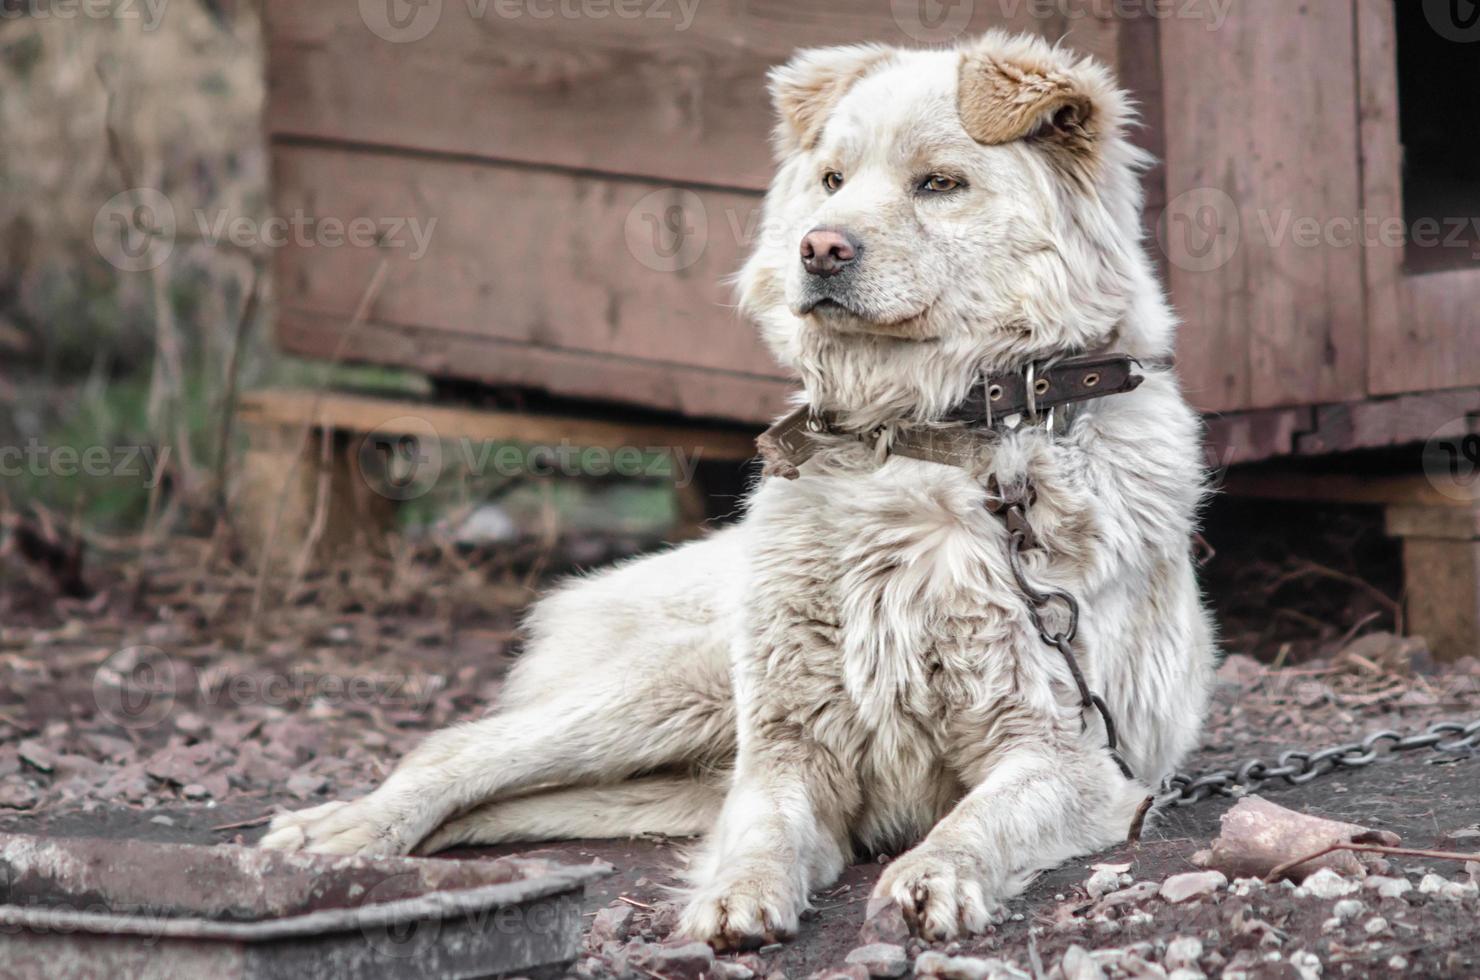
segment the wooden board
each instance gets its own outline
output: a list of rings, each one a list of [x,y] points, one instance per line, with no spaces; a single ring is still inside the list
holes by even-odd
[[[1370,357],[1367,372],[1371,393],[1380,394],[1480,385],[1480,268],[1411,275],[1404,268],[1404,246],[1386,243],[1380,238],[1364,250],[1370,329]],[[1398,117],[1397,46],[1393,6],[1385,0],[1356,0],[1360,62],[1361,100],[1360,130],[1365,211],[1372,223],[1403,221],[1402,153]]]
[[[307,425],[349,433],[423,436],[433,432],[443,441],[502,442],[615,450],[631,447],[647,451],[663,448],[699,449],[704,459],[738,461],[755,456],[753,432],[678,424],[663,424],[503,411],[333,392],[281,389],[250,392],[242,398],[238,413],[246,424],[295,428]]]
[[[1037,32],[1116,62],[1118,25],[1104,0],[1075,0],[1047,5],[1041,0],[978,4],[915,0],[431,0],[412,21],[400,32],[378,19],[373,31],[361,13],[393,0],[345,2],[266,1],[269,92],[265,116],[270,134],[371,144],[609,173],[632,174],[699,185],[762,189],[772,174],[768,138],[772,122],[764,81],[766,71],[803,47],[870,41],[899,44],[948,41],[996,26]]]
[[[383,260],[389,269],[368,314],[379,343],[345,352],[354,358],[506,383],[525,383],[544,366],[562,362],[589,375],[577,385],[539,384],[564,393],[633,401],[709,415],[756,418],[779,406],[785,379],[748,324],[734,313],[732,292],[721,280],[738,268],[757,226],[759,196],[719,191],[690,192],[646,184],[457,161],[325,148],[283,146],[274,152],[277,214],[314,216],[315,224],[275,251],[280,343],[289,352],[331,356],[338,341],[334,324],[350,321]],[[334,220],[347,227],[355,219],[369,219],[383,239],[381,247],[344,244],[319,232]],[[733,379],[751,392],[734,407],[721,382],[711,398],[693,395],[695,372]],[[686,386],[674,374],[688,373],[690,394],[654,392]],[[311,336],[318,322],[330,327],[325,336]]]
[[[1301,245],[1294,222],[1356,218],[1361,208],[1354,83],[1356,54],[1351,0],[1295,3],[1284,0],[1246,0],[1229,8],[1227,21],[1217,31],[1196,20],[1173,17],[1160,23],[1171,253],[1170,284],[1174,302],[1185,321],[1178,343],[1188,394],[1204,410],[1244,409],[1360,399],[1365,393],[1366,355],[1361,248]]]

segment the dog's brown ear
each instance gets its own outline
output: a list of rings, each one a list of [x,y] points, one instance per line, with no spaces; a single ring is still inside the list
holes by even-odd
[[[964,128],[975,141],[992,146],[1030,137],[1050,137],[1076,149],[1089,150],[1097,135],[1097,109],[1083,73],[1068,65],[1047,45],[1021,41],[1015,45],[1004,45],[989,38],[979,45],[962,53],[959,69],[959,111]]]
[[[879,45],[852,45],[800,51],[788,62],[771,70],[769,76],[770,92],[778,119],[775,137],[778,151],[784,154],[810,148],[816,144],[828,116],[841,98],[854,83],[890,57],[889,49]]]

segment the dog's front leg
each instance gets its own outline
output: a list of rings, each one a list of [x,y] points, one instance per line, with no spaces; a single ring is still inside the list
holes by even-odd
[[[924,841],[891,863],[876,886],[871,905],[887,899],[899,902],[913,930],[926,939],[939,940],[981,932],[1000,917],[1000,899],[1015,895],[1034,872],[1125,840],[1136,811],[1146,796],[1145,787],[1124,778],[1105,750],[1082,739],[1063,739],[1015,746],[995,756],[980,782],[928,835]]]
[[[744,740],[737,762],[737,770],[718,823],[697,856],[689,875],[694,886],[681,923],[681,932],[724,949],[746,948],[794,936],[810,892],[831,882],[842,872],[846,859],[846,812],[857,797],[856,785],[827,750],[798,736],[793,725],[787,735],[764,731]]]

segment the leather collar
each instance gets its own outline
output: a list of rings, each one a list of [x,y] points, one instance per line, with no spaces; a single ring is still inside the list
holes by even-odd
[[[756,440],[765,464],[764,474],[796,480],[800,468],[818,449],[817,436],[853,436],[873,446],[880,456],[899,455],[947,465],[966,466],[979,457],[983,446],[1024,420],[1067,423],[1067,412],[1082,402],[1135,390],[1145,380],[1138,367],[1170,368],[1172,359],[1137,359],[1124,354],[1098,353],[1042,365],[1031,363],[1021,370],[989,375],[973,385],[965,400],[938,422],[925,424],[892,424],[867,432],[845,429],[833,414],[802,406],[781,419]]]

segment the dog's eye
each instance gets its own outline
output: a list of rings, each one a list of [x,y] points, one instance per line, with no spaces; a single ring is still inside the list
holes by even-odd
[[[921,183],[919,190],[934,193],[941,193],[955,190],[962,186],[962,182],[956,178],[942,174],[932,174]]]
[[[836,192],[843,186],[844,180],[842,173],[834,171],[828,171],[823,175],[822,182],[826,190],[830,193]]]

